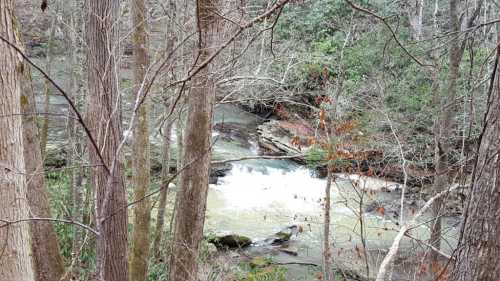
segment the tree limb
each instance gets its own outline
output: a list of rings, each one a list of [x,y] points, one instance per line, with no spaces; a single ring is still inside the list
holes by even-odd
[[[99,236],[99,232],[89,226],[79,222],[71,220],[60,219],[50,218],[24,218],[26,219],[21,219],[13,221],[6,220],[4,219],[0,219],[0,222],[4,222],[3,223],[0,227],[1,228],[11,226],[9,225],[25,222],[36,221],[40,221],[57,222],[75,225],[80,227],[92,233],[97,236]]]
[[[394,30],[393,29],[386,20],[386,18],[382,17],[371,11],[355,4],[351,1],[349,0],[345,0],[352,8],[361,12],[372,16],[379,20],[388,28],[392,35],[392,36],[401,49],[414,61],[419,65],[425,67],[430,67],[435,68],[436,66],[431,64],[427,64],[427,63],[421,61],[412,54],[409,51],[401,42],[398,38]]]
[[[447,190],[441,192],[437,194],[428,200],[422,208],[415,214],[411,220],[403,225],[398,233],[395,238],[388,252],[385,256],[380,266],[376,277],[376,281],[382,281],[386,280],[385,277],[388,268],[392,260],[396,254],[399,248],[399,245],[402,239],[406,234],[409,229],[415,224],[417,219],[425,213],[432,205],[436,200],[458,188],[459,186],[457,183]]]
[[[217,164],[223,164],[232,162],[236,162],[245,160],[264,159],[292,159],[302,157],[306,155],[304,154],[296,154],[296,155],[276,156],[266,155],[250,156],[246,156],[238,158],[224,160],[216,161],[212,161],[211,163],[212,165]]]
[[[105,162],[98,146],[83,118],[76,106],[67,93],[42,69],[37,65],[18,47],[2,36],[0,34],[0,40],[2,41],[15,50],[27,63],[33,67],[42,74],[43,77],[59,91],[68,103],[75,114],[78,121],[81,125],[95,150],[104,168],[109,175],[111,171]]]

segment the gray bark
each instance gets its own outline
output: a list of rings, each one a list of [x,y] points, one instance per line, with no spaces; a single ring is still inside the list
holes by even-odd
[[[152,248],[154,253],[154,256],[157,260],[161,258],[161,245],[163,234],[165,218],[166,204],[167,202],[168,188],[167,184],[169,177],[170,159],[171,161],[170,152],[171,137],[172,127],[172,123],[167,120],[167,123],[164,129],[163,134],[163,147],[161,179],[162,181],[158,210],[156,221],[156,225],[154,239]],[[170,107],[166,106],[167,110]]]
[[[121,160],[117,154],[122,135],[120,119],[120,99],[117,87],[117,72],[116,59],[117,45],[119,41],[118,32],[118,20],[119,0],[89,0],[85,2],[87,7],[86,32],[88,75],[88,125],[100,151],[89,145],[89,157],[92,165],[91,182],[95,190],[95,207],[96,227],[100,234],[96,241],[97,253],[96,261],[97,271],[97,280],[102,281],[123,281],[128,280],[127,245],[127,211],[124,207],[127,203],[126,193],[123,178],[123,169]]]
[[[493,75],[491,81],[486,114],[473,176],[472,189],[470,193],[470,197],[464,217],[463,232],[458,249],[458,253],[454,265],[450,280],[459,281],[493,281],[500,280],[500,239],[500,220],[498,219],[500,207],[500,160],[498,156],[500,145],[500,71],[499,67],[500,53],[500,48],[497,47],[497,53]]]
[[[45,218],[52,218],[49,199],[45,181],[45,175],[37,124],[36,123],[36,109],[34,93],[32,87],[31,74],[29,70],[29,66],[25,64],[25,74],[22,87],[21,105],[23,116],[23,124],[24,158],[26,167],[27,181],[27,198],[32,217]],[[58,238],[51,222],[43,222],[39,221],[30,223],[30,230],[32,238],[32,248],[33,262],[36,280],[41,281],[45,281],[60,280],[64,273],[64,265],[62,256],[60,250]]]
[[[1,130],[0,137],[0,219],[6,221],[15,221],[28,218],[27,187],[25,173],[25,163],[23,155],[23,143],[21,109],[21,84],[23,79],[24,65],[22,59],[13,48],[1,41],[0,46],[0,94],[1,98],[0,107],[0,126]],[[30,244],[29,223],[17,223],[8,225],[4,222],[0,222],[0,236],[2,255],[0,262],[0,280],[13,280],[34,281],[34,274],[32,265]],[[16,30],[16,22],[13,12],[14,4],[12,0],[0,0],[0,35],[11,43],[19,45],[20,41],[18,30]]]
[[[175,215],[175,223],[172,254],[170,261],[170,281],[197,281],[199,243],[202,238],[205,215],[210,163],[211,155],[210,155],[213,106],[215,98],[215,84],[210,75],[209,66],[201,70],[192,80],[191,90],[188,96],[188,114],[184,140],[184,165],[190,164],[181,174],[177,211]],[[218,0],[197,0],[197,13],[198,27],[200,35],[198,45],[198,61],[202,62],[210,56],[217,41],[219,15],[218,17],[217,12],[219,5]]]

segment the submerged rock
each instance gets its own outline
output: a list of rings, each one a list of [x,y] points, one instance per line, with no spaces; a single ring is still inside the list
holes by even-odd
[[[250,127],[246,125],[234,122],[221,122],[223,123],[218,123],[213,126],[213,129],[221,134],[222,137],[228,141],[239,141],[243,146],[248,147],[249,145],[249,140],[254,139],[254,132],[255,128]]]
[[[211,243],[217,247],[217,249],[222,250],[228,249],[243,248],[248,246],[252,244],[252,240],[249,238],[245,236],[233,234],[229,234],[231,235],[218,236],[212,237],[207,240],[210,244]]]
[[[400,207],[397,201],[370,201],[364,208],[364,212],[382,217],[383,218],[392,220],[397,221],[399,218]]]

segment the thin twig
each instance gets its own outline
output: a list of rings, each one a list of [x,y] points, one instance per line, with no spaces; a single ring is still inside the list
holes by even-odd
[[[213,165],[222,164],[247,160],[262,159],[271,159],[269,160],[276,159],[291,159],[303,157],[306,155],[304,154],[296,154],[296,155],[276,156],[266,155],[250,156],[246,156],[238,158],[224,160],[216,161],[212,161],[211,164]]]
[[[244,24],[239,26],[239,29],[227,40],[220,45],[208,58],[203,61],[198,65],[191,70],[186,77],[180,80],[170,83],[167,88],[181,84],[182,84],[181,90],[174,101],[172,108],[167,117],[173,114],[174,109],[179,101],[182,94],[182,90],[185,86],[185,84],[189,81],[197,74],[206,67],[210,63],[237,38],[245,30],[252,27],[257,23],[262,21],[267,18],[286,5],[290,0],[280,0],[271,8],[267,11]]]
[[[388,28],[392,35],[392,36],[401,49],[414,61],[419,65],[425,67],[436,67],[435,65],[429,64],[421,61],[412,54],[410,52],[401,42],[398,38],[395,32],[388,22],[387,22],[386,18],[382,17],[371,11],[355,4],[349,0],[345,0],[352,8],[361,12],[372,16],[379,20]]]
[[[57,222],[75,225],[80,227],[92,233],[97,236],[99,236],[99,232],[96,231],[96,230],[89,226],[79,222],[72,220],[59,219],[51,218],[24,218],[26,219],[21,219],[13,221],[6,220],[4,219],[0,219],[0,223],[1,222],[5,223],[1,225],[0,224],[0,228],[7,227],[13,224],[21,223],[23,222],[40,221]]]
[[[104,168],[109,175],[110,173],[109,167],[106,164],[95,140],[94,139],[90,130],[86,124],[82,116],[76,107],[76,106],[67,93],[42,69],[37,65],[18,47],[2,36],[0,34],[0,40],[4,42],[9,46],[15,50],[26,62],[40,72],[44,78],[52,84],[63,96],[70,106],[74,112],[76,116],[78,121],[84,129],[85,132],[96,152]]]

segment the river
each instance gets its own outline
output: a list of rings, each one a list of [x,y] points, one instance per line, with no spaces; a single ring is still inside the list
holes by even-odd
[[[277,251],[264,251],[265,255],[272,256],[276,262],[288,263],[292,262],[321,264],[323,212],[323,204],[326,180],[315,177],[311,169],[287,160],[248,160],[234,163],[231,171],[216,184],[210,186],[207,208],[206,232],[221,234],[238,234],[248,236],[254,241],[261,240],[289,225],[300,225],[303,232],[292,238],[292,247],[299,255],[294,256]],[[382,208],[388,201],[397,207],[401,194],[397,189],[399,184],[378,179],[351,175],[337,175],[331,191],[332,204],[331,209],[331,228],[334,252],[333,259],[337,266],[344,269],[357,271],[366,276],[366,260],[370,267],[370,277],[374,274],[379,263],[392,243],[398,229],[399,214],[394,210],[381,208],[368,213],[363,210],[379,201]],[[215,146],[215,157],[225,159],[258,154],[258,149],[255,139],[221,138],[222,133],[215,132],[214,136]],[[257,117],[232,106],[223,105],[218,107],[215,122],[237,123],[248,129],[260,121]],[[406,256],[425,251],[417,240],[427,240],[429,236],[428,227],[424,224],[411,230],[411,236],[416,239],[405,238],[401,243],[402,260]],[[443,251],[450,254],[456,242],[455,218],[445,219],[445,231],[443,239]],[[313,280],[309,268],[299,265],[289,265],[288,280]],[[407,266],[403,265],[395,269],[393,274],[395,278],[410,278],[408,269],[413,260]],[[422,202],[404,208],[404,218],[410,218]],[[366,248],[364,252],[361,236],[362,226]],[[353,179],[358,183],[358,187],[353,186]],[[259,250],[250,249],[258,254],[262,254]],[[422,221],[426,220],[429,216],[423,216]]]
[[[238,234],[248,236],[254,241],[262,240],[283,228],[292,225],[299,225],[303,231],[292,238],[290,248],[297,252],[297,256],[266,248],[250,247],[245,253],[251,256],[263,255],[272,257],[275,262],[286,263],[308,263],[321,265],[323,212],[323,200],[326,181],[314,176],[312,170],[288,160],[248,160],[233,163],[230,172],[209,188],[205,232],[219,234]],[[394,189],[398,184],[378,179],[362,177],[356,179],[358,187],[352,185],[352,175],[337,175],[331,191],[332,202],[331,213],[331,237],[333,241],[333,260],[336,267],[361,273],[366,276],[366,262],[368,261],[370,276],[374,276],[378,266],[397,233],[399,216],[394,210],[365,212],[366,207],[380,201],[380,207],[389,202],[396,205],[400,198],[400,191]],[[216,130],[213,134],[214,146],[213,158],[218,160],[258,155],[256,126],[263,121],[257,116],[246,112],[233,105],[221,105],[216,108],[214,124],[231,124],[245,133],[243,134],[231,130],[222,132]],[[426,241],[429,236],[428,225],[423,224],[411,230],[411,236],[416,239],[405,238],[402,242],[397,266],[393,270],[393,280],[419,280],[411,269],[426,249],[418,240]],[[443,252],[450,253],[456,243],[456,218],[444,218]],[[293,264],[287,266],[288,271],[287,280],[314,280],[314,272],[320,268]],[[64,119],[58,118],[51,123],[50,140],[49,146],[59,146],[64,136]],[[53,112],[66,112],[65,101],[59,96],[52,96],[51,101]],[[411,217],[421,202],[417,202],[416,206],[406,206],[404,213],[405,218]],[[153,132],[152,149],[160,150],[160,137]],[[157,107],[154,112],[157,116],[163,110]],[[422,222],[430,218],[423,216]],[[361,225],[363,225],[363,235],[361,235]]]

